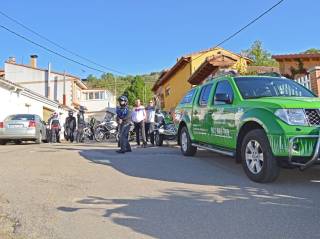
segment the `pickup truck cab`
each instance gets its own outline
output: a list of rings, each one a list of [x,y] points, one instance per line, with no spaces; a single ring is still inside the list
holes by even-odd
[[[245,172],[250,179],[257,182],[271,182],[277,178],[281,167],[287,167],[292,168],[297,167],[304,169],[320,162],[319,156],[320,142],[319,132],[320,120],[320,100],[310,91],[292,80],[280,77],[258,76],[242,76],[226,75],[209,80],[205,83],[190,90],[181,101],[175,111],[175,124],[178,130],[178,140],[182,153],[186,156],[193,156],[199,147],[200,148],[235,157],[237,162],[241,163]]]

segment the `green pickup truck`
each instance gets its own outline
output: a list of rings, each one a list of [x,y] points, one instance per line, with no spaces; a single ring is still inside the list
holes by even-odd
[[[281,167],[305,169],[320,162],[319,156],[320,142],[319,128],[320,124],[320,100],[310,91],[292,80],[280,77],[258,76],[245,76],[225,75],[210,80],[205,83],[190,90],[181,101],[175,111],[174,121],[178,131],[178,143],[184,156],[194,156],[198,148],[210,150],[215,152],[234,157],[238,163],[242,163],[243,168],[248,177],[255,182],[272,182],[278,177]]]

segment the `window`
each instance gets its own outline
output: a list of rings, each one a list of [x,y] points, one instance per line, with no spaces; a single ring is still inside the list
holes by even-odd
[[[94,98],[94,94],[95,93],[91,92],[89,94],[89,100],[95,99]]]
[[[184,97],[180,103],[181,104],[187,104],[191,103],[194,95],[196,91],[195,87],[194,89],[190,90]]]
[[[210,94],[212,86],[212,84],[208,84],[210,85],[205,85],[201,90],[201,92],[199,100],[199,105],[202,106],[206,106],[208,103],[208,101]]]
[[[93,98],[97,99],[100,99],[100,92],[95,92],[95,97]]]
[[[279,97],[283,96],[290,97],[316,97],[313,93],[301,85],[292,80],[287,79],[283,78],[265,77],[236,77],[235,81],[243,98],[246,99],[258,98],[267,97]]]
[[[106,99],[105,93],[106,92],[102,91],[100,93],[100,99],[102,100]]]
[[[168,96],[169,96],[171,92],[171,88],[169,87],[168,86],[165,90],[165,95]]]
[[[230,84],[227,80],[223,80],[223,81],[218,82],[216,87],[214,99],[214,104],[226,104],[225,102],[221,101],[217,101],[216,99],[216,95],[219,94],[224,94],[228,96],[231,100],[232,101],[234,96],[232,88]]]

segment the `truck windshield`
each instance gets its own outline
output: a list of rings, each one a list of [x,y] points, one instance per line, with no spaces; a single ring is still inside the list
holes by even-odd
[[[241,94],[244,99],[249,99],[267,97],[315,97],[313,93],[301,85],[292,80],[284,78],[264,77],[236,77],[235,80]]]

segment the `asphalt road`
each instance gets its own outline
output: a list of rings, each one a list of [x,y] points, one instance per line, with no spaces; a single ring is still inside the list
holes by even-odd
[[[178,148],[170,147],[139,149],[134,148],[134,152],[126,155],[115,154],[115,145],[98,144],[86,145],[37,145],[9,145],[0,147],[0,239],[4,229],[14,238],[69,239],[104,239],[159,238],[168,239],[193,238],[197,239],[208,238],[282,238],[298,239],[305,238],[320,238],[320,168],[313,168],[303,172],[296,170],[283,170],[279,179],[273,184],[256,184],[248,180],[240,165],[235,164],[233,159],[204,151],[199,151],[196,157],[187,158],[182,156]]]

